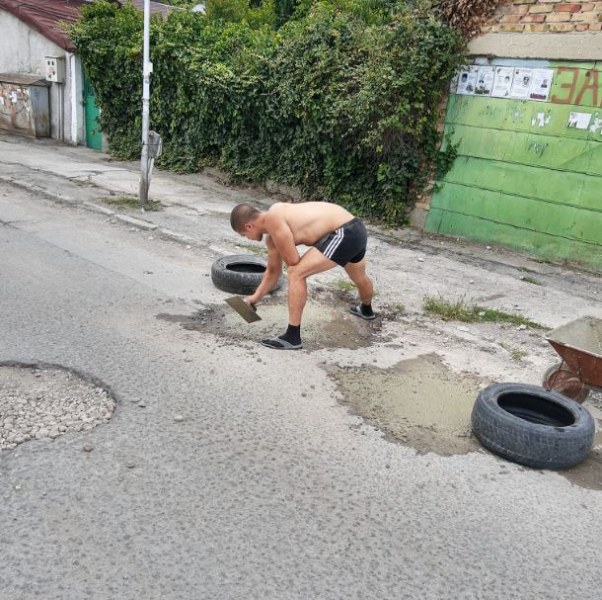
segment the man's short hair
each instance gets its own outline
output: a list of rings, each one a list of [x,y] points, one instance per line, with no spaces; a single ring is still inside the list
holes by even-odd
[[[232,229],[237,232],[241,232],[246,224],[256,218],[260,213],[260,211],[248,203],[243,203],[234,207],[231,213],[230,220]]]

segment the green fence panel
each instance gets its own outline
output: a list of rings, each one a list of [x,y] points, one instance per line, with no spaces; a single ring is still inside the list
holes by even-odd
[[[554,260],[559,259],[573,261],[592,267],[597,270],[602,270],[602,248],[599,244],[595,244],[563,238],[536,231],[525,235],[524,230],[507,224],[488,221],[479,217],[445,212],[434,206],[428,214],[434,224],[445,222],[445,235],[456,237],[461,237],[484,243],[496,243],[520,250],[526,251],[545,259]]]
[[[445,148],[451,143],[457,147],[458,156],[449,172],[435,187],[425,226],[425,230],[492,243],[498,243],[533,252],[546,258],[576,260],[597,269],[602,268],[602,62],[575,63],[560,62],[546,66],[555,70],[547,102],[472,95],[450,95],[445,120]]]
[[[542,200],[552,203],[593,210],[601,210],[601,182],[600,177],[567,171],[545,169],[506,162],[486,160],[461,155],[456,161],[444,181],[485,190],[500,191],[513,195]]]

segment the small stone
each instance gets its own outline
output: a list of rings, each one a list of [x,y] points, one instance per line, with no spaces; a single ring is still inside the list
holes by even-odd
[[[82,446],[83,451],[88,452],[88,453],[92,451],[94,447],[93,447],[92,443],[88,442],[86,442],[85,444],[84,442],[83,448]]]
[[[174,418],[174,422],[182,422],[184,421],[184,417],[181,415],[175,415]]]
[[[469,284],[474,284],[474,280],[469,280]]]
[[[519,325],[517,329],[519,330],[523,330],[527,329],[527,326],[524,324],[520,324],[522,325]]]
[[[136,467],[136,463],[133,461],[129,461],[126,464],[126,466],[128,469],[132,469]]]
[[[138,404],[139,407],[144,408],[146,407],[146,403],[144,401],[140,401]]]
[[[424,262],[425,259],[421,257],[420,256],[417,260],[419,261],[417,262]]]

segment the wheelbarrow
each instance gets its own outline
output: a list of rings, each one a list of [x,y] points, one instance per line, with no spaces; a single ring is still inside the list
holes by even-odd
[[[581,404],[586,399],[591,389],[602,389],[602,320],[591,317],[582,317],[559,327],[551,331],[546,338],[561,358],[561,362],[550,367],[545,372],[542,385],[545,389],[557,391]]]

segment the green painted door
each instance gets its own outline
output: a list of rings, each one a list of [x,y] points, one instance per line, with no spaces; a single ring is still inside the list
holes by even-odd
[[[554,260],[574,260],[602,270],[602,63],[548,63],[544,65],[555,73],[547,101],[452,94],[448,104],[445,124],[448,142],[457,146],[457,157],[452,168],[438,184],[432,199],[425,227],[427,231],[506,245]]]
[[[102,135],[100,131],[99,120],[100,111],[96,103],[96,99],[94,89],[84,71],[84,88],[83,92],[84,98],[85,125],[86,137],[86,143],[87,147],[97,150],[102,150]]]

